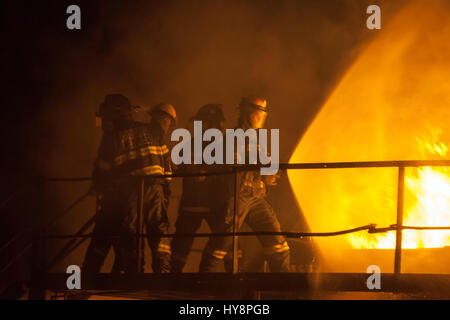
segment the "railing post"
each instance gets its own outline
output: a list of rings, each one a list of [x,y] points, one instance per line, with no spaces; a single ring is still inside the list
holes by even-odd
[[[138,202],[138,206],[139,204],[136,230],[137,234],[136,236],[137,238],[137,261],[138,265],[137,268],[138,272],[144,272],[144,244],[145,244],[143,235],[144,215],[143,211],[144,209],[144,193],[145,181],[143,177],[139,179]]]
[[[236,170],[234,174],[235,185],[234,194],[234,199],[233,222],[233,234],[237,233],[238,228],[239,218],[238,220],[239,206],[239,190],[240,192],[239,175],[238,170]],[[232,273],[237,275],[238,271],[238,238],[235,234],[232,237],[233,242],[232,243],[232,251],[233,249],[232,256]]]
[[[405,171],[405,167],[399,165],[398,175],[398,179],[397,202],[397,211],[396,234],[396,246],[395,251],[394,274],[398,276],[401,272],[401,267],[402,245],[402,232],[403,222],[404,200],[404,189]]]

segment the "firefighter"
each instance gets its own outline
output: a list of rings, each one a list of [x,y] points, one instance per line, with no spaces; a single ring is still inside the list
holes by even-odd
[[[239,192],[238,205],[239,211],[237,217],[239,222],[237,227],[240,228],[244,222],[255,232],[280,232],[281,228],[276,214],[270,203],[266,200],[267,190],[267,186],[276,185],[276,175],[268,176],[262,176],[259,171],[248,171],[239,174],[240,187]],[[289,247],[284,237],[280,235],[273,235],[269,236],[258,236],[258,239],[262,245],[265,257],[272,272],[289,272],[289,262],[290,258]],[[248,129],[258,129],[263,128],[268,113],[267,102],[264,98],[256,96],[251,96],[242,98],[239,108],[239,114],[238,127],[245,131]],[[234,195],[229,202],[229,212],[227,220],[229,232],[232,228],[234,201]],[[227,241],[228,253],[231,249],[231,238],[229,237]],[[219,252],[223,249],[219,247]],[[248,152],[248,144],[246,147]]]
[[[100,111],[110,109],[118,110],[127,116],[118,117],[117,121],[111,123],[107,122],[103,127],[108,128],[108,135],[104,134],[94,172],[94,179],[96,185],[105,185],[106,190],[102,200],[103,209],[101,210],[93,235],[103,235],[112,236],[116,258],[115,268],[123,273],[133,273],[137,271],[138,257],[136,238],[139,207],[140,180],[136,177],[144,177],[143,204],[143,219],[147,233],[152,236],[148,238],[149,245],[152,251],[152,266],[154,273],[170,272],[170,247],[167,240],[163,240],[160,236],[168,231],[169,224],[167,216],[167,211],[169,191],[168,185],[170,178],[165,179],[157,175],[172,174],[169,152],[165,142],[170,127],[176,120],[176,113],[174,107],[168,104],[159,104],[151,110],[152,119],[149,125],[132,121],[129,111],[133,109],[127,98],[121,95],[107,95]],[[95,236],[88,249],[83,270],[89,272],[98,272],[109,248],[103,241],[95,241]]]
[[[121,268],[121,264],[119,256],[121,252],[118,238],[111,238],[111,234],[119,234],[121,229],[121,225],[124,218],[124,212],[120,210],[117,195],[119,186],[116,178],[115,180],[113,167],[111,161],[114,138],[120,130],[131,126],[132,122],[132,114],[138,107],[132,107],[128,99],[124,96],[120,94],[111,94],[106,96],[97,113],[97,119],[100,121],[103,133],[98,153],[97,158],[94,164],[93,177],[93,182],[91,188],[91,192],[97,196],[95,226],[92,234],[93,236],[87,250],[82,269],[85,273],[90,275],[99,272],[111,247],[113,247],[115,252],[115,261],[113,272],[119,272]]]
[[[206,221],[212,232],[217,233],[225,232],[225,220],[227,209],[227,197],[223,188],[226,186],[224,176],[220,175],[214,176],[209,176],[187,177],[183,178],[183,190],[179,208],[179,214],[175,225],[177,234],[191,234],[196,232],[204,219]],[[216,128],[223,132],[225,119],[221,104],[209,104],[201,107],[191,121],[202,121],[202,127],[206,130],[212,128]],[[194,237],[175,237],[172,242],[172,272],[177,273],[181,273],[185,265],[189,253],[192,247]],[[207,248],[214,247],[220,247],[224,239],[216,237],[211,237],[204,251],[200,265],[200,272],[214,272],[217,265],[211,263],[211,255]],[[220,165],[209,166],[207,165],[185,165],[180,167],[179,170],[185,172],[211,172],[216,169],[220,170]],[[222,258],[227,252],[218,250],[215,254]]]
[[[167,213],[169,202],[171,177],[167,177],[163,179],[159,178],[147,179],[144,192],[144,216],[147,232],[150,236],[147,240],[152,253],[152,268],[154,272],[161,273],[169,273],[171,253],[169,238],[162,238],[161,236],[169,232],[169,222]],[[147,176],[146,175],[162,174],[167,175],[172,175],[172,166],[170,157],[170,153],[167,147],[167,139],[170,128],[176,124],[177,117],[175,109],[171,104],[162,103],[155,106],[150,112],[152,119],[149,126],[150,132],[149,137],[153,138],[144,154],[149,153],[152,159],[148,161],[136,171],[132,174]]]

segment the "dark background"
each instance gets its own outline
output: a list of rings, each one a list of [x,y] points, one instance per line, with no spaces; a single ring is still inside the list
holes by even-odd
[[[331,0],[232,1],[138,1],[1,1],[2,60],[2,167],[1,200],[12,199],[1,209],[2,229],[1,238],[2,244],[33,221],[45,221],[59,212],[90,186],[86,183],[70,184],[52,184],[33,192],[30,177],[41,176],[51,177],[90,176],[101,133],[95,126],[95,112],[107,93],[124,93],[135,103],[147,107],[163,101],[171,103],[177,108],[180,126],[185,126],[189,117],[202,105],[208,103],[223,103],[228,125],[233,126],[236,120],[236,107],[241,97],[252,93],[266,96],[271,110],[266,127],[280,129],[280,161],[286,162],[309,124],[340,78],[372,37],[383,30],[371,31],[366,28],[366,6],[377,3],[382,9],[382,23],[386,22],[405,1]],[[307,230],[285,174],[277,187],[271,191],[270,200],[278,213],[284,231]],[[75,232],[93,213],[92,198],[64,220],[54,231]],[[75,3],[81,7],[82,30],[67,30],[66,25],[66,7]],[[179,183],[175,182],[171,219],[172,225],[176,216],[176,204],[179,197]],[[3,262],[18,254],[23,244],[19,242],[10,254],[0,253]],[[81,263],[81,250],[76,260]]]

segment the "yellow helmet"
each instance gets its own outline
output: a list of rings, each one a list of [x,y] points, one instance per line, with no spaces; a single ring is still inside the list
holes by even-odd
[[[259,96],[251,95],[250,96],[244,97],[242,99],[239,106],[242,108],[247,107],[251,107],[266,112],[268,111],[267,105],[267,101],[266,99]]]
[[[162,112],[170,116],[175,123],[176,123],[177,119],[176,111],[174,107],[170,104],[166,103],[160,103],[152,108],[150,112],[151,115],[156,112]]]

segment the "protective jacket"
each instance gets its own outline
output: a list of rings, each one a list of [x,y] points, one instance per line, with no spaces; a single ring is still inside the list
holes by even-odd
[[[159,237],[168,232],[169,222],[167,217],[168,195],[166,186],[170,178],[158,178],[159,175],[172,173],[169,151],[165,143],[163,130],[155,123],[149,125],[130,121],[123,121],[116,129],[103,137],[94,166],[94,186],[102,195],[102,209],[99,215],[94,232],[95,237],[89,246],[85,261],[85,267],[88,272],[98,272],[109,250],[111,244],[115,243],[116,265],[120,272],[137,272],[137,244],[135,235],[138,231],[136,222],[139,210],[139,188],[140,184],[136,176],[149,176],[145,179],[143,196],[143,220],[145,231],[151,235],[148,239],[149,245],[152,251],[152,263],[154,272],[169,272],[170,248],[168,239]],[[108,242],[100,239],[109,239],[117,239]]]

